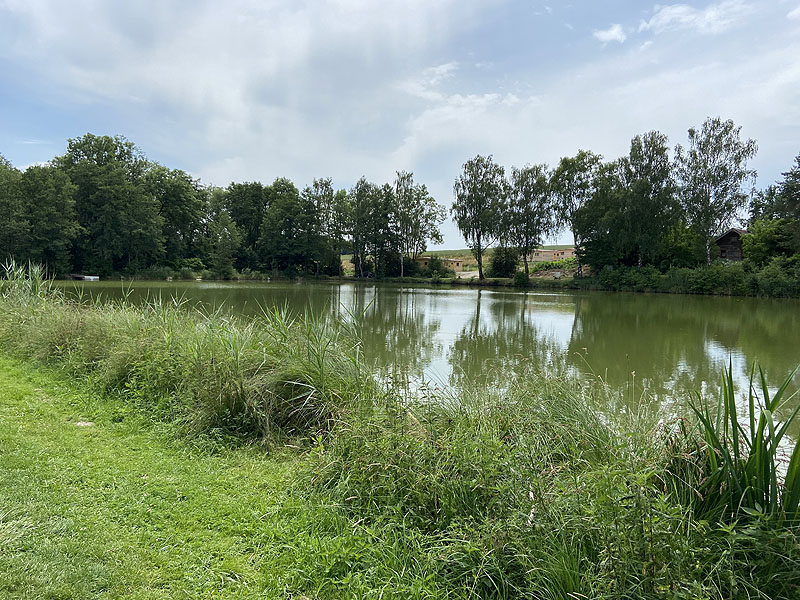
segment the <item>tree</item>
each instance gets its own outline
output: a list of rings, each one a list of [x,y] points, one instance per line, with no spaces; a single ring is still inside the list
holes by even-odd
[[[323,272],[329,275],[339,275],[341,268],[341,237],[337,228],[335,203],[337,198],[332,185],[332,178],[314,179],[312,186],[308,186],[301,192],[301,199],[304,205],[304,209],[307,213],[312,212],[316,215],[316,226],[314,230],[306,230],[306,245],[310,246],[314,245],[316,254],[315,262],[317,275],[321,267]]]
[[[463,172],[456,180],[454,186],[454,201],[451,209],[457,225],[478,263],[479,279],[484,280],[483,263],[483,254],[486,248],[498,238],[501,232],[501,220],[507,195],[507,187],[503,167],[494,162],[491,155],[486,157],[479,155],[463,164]]]
[[[392,260],[400,254],[397,231],[397,221],[398,217],[397,206],[393,187],[386,183],[381,186],[375,186],[368,198],[369,209],[367,215],[365,234],[365,246],[367,254],[372,258],[375,275],[379,277],[395,273],[390,273]]]
[[[761,192],[756,193],[751,208],[750,233],[758,233],[757,237],[745,236],[743,244],[748,237],[750,241],[744,246],[745,256],[759,262],[756,256],[762,256],[765,249],[771,249],[772,254],[791,255],[800,252],[800,154],[795,159],[795,165],[788,171],[783,173],[783,179],[775,185],[771,185]],[[767,232],[774,234],[770,243],[762,243]]]
[[[144,184],[147,192],[153,196],[158,206],[158,212],[163,222],[162,235],[165,251],[165,260],[175,266],[181,259],[186,258],[195,241],[199,229],[202,212],[202,201],[198,183],[182,170],[168,168],[158,164],[153,164],[144,176]]]
[[[627,258],[631,253],[628,231],[629,223],[627,212],[628,194],[621,176],[620,160],[599,164],[594,175],[592,197],[574,213],[573,224],[576,238],[581,240],[581,260],[596,270],[608,265],[615,266],[620,263],[628,263]]]
[[[261,226],[269,203],[270,189],[259,182],[247,182],[243,183],[231,183],[227,189],[227,212],[233,220],[241,237],[241,242],[237,251],[236,266],[240,270],[245,268],[258,269],[261,265],[261,258],[258,253],[257,248],[258,241],[261,236]]]
[[[163,220],[159,213],[157,202],[142,181],[149,164],[139,149],[123,137],[97,136],[87,134],[79,138],[69,140],[66,154],[54,160],[55,166],[64,172],[77,187],[75,194],[75,205],[81,231],[73,248],[73,264],[76,269],[94,271],[103,274],[124,270],[136,270],[155,264],[163,255]]]
[[[625,251],[641,267],[644,263],[651,264],[659,252],[662,239],[674,224],[679,216],[679,207],[675,194],[676,190],[672,175],[672,166],[669,158],[668,137],[662,133],[657,131],[651,131],[642,135],[637,135],[632,139],[629,155],[619,160],[619,171],[625,196],[624,210],[625,220]]]
[[[397,205],[395,210],[397,217],[397,234],[400,251],[400,277],[404,275],[404,261],[407,256],[413,261],[426,249],[428,240],[441,244],[442,238],[439,227],[446,217],[446,209],[438,204],[429,194],[425,184],[414,185],[413,173],[404,171],[398,171],[394,186],[394,197]]]
[[[28,228],[28,222],[25,218],[20,187],[22,174],[6,159],[0,154],[0,264],[11,258],[22,259],[18,254],[21,247],[29,235]]]
[[[747,168],[748,161],[754,157],[757,151],[757,144],[753,139],[742,140],[740,136],[741,127],[737,127],[732,120],[724,121],[718,117],[706,119],[700,130],[693,128],[688,129],[689,145],[685,150],[681,145],[676,146],[675,168],[680,187],[681,202],[690,224],[704,238],[707,264],[711,263],[711,248],[715,237],[728,227],[738,211],[746,205],[748,196],[741,188],[747,180],[754,181],[756,172]]]
[[[575,157],[563,157],[551,177],[551,188],[554,194],[556,219],[559,226],[566,225],[572,233],[577,256],[577,276],[582,277],[581,255],[582,251],[582,240],[576,227],[576,217],[579,211],[589,200],[594,195],[596,187],[596,177],[603,158],[589,151],[579,150]]]
[[[361,177],[349,192],[349,232],[351,237],[353,249],[353,260],[356,276],[363,277],[365,274],[364,265],[367,254],[367,242],[371,225],[371,211],[374,206],[374,198],[379,192],[376,185]]]
[[[528,256],[536,248],[542,244],[544,237],[553,231],[555,222],[553,216],[548,169],[547,165],[541,164],[518,169],[512,168],[510,193],[506,216],[506,229],[510,243],[518,250],[522,257],[525,275],[529,276]]]
[[[207,249],[207,263],[213,275],[218,278],[227,279],[233,276],[235,271],[234,260],[241,242],[241,236],[235,223],[227,209],[227,191],[219,188],[212,188],[208,190],[207,215],[202,225],[204,230],[203,235]]]
[[[271,186],[270,202],[263,219],[258,247],[264,266],[289,272],[303,271],[308,272],[311,266],[317,259],[319,252],[319,224],[316,213],[316,208],[310,198],[302,199],[295,185],[287,178],[278,178]]]
[[[22,175],[20,183],[21,196],[25,199],[24,213],[28,226],[28,234],[24,246],[26,260],[43,265],[51,275],[68,273],[71,268],[71,255],[72,243],[80,231],[76,216],[74,195],[77,188],[70,181],[66,174],[51,166],[30,166]]]
[[[337,272],[341,276],[343,268],[341,257],[345,250],[348,244],[348,239],[352,235],[353,221],[353,209],[350,196],[346,190],[337,190],[334,195],[333,204],[333,214],[331,232],[331,238],[337,257]]]

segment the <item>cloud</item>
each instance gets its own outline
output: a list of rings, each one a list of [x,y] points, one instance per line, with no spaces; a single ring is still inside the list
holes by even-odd
[[[627,37],[621,25],[619,24],[613,24],[608,29],[602,30],[596,30],[593,32],[593,36],[600,41],[604,43],[608,43],[614,41],[621,43],[625,42]]]
[[[639,27],[639,31],[652,31],[657,34],[668,30],[685,29],[693,30],[703,34],[718,34],[727,30],[755,11],[755,7],[741,0],[725,0],[721,2],[710,5],[702,10],[686,4],[662,5],[656,5],[653,16],[648,21],[642,21]]]
[[[787,13],[787,18],[790,19],[800,19],[800,6],[799,6]]]
[[[375,182],[390,181],[398,169],[412,170],[442,204],[450,204],[453,181],[465,159],[490,152],[505,166],[555,161],[586,147],[611,159],[627,152],[631,135],[656,128],[671,136],[672,142],[685,141],[686,129],[712,114],[734,119],[762,148],[755,166],[762,173],[780,173],[795,154],[800,132],[800,41],[785,14],[797,1],[765,4],[751,14],[745,2],[706,0],[702,9],[682,4],[661,5],[648,13],[642,32],[684,31],[714,33],[747,22],[735,35],[637,36],[616,13],[591,23],[583,12],[552,3],[560,20],[532,19],[515,30],[498,17],[497,0],[271,0],[234,0],[224,7],[211,0],[187,0],[110,3],[99,0],[54,1],[0,0],[0,85],[21,97],[29,90],[36,125],[22,124],[13,131],[14,139],[63,139],[86,132],[125,134],[150,156],[215,184],[288,176],[302,187],[315,177],[332,176],[337,187],[350,187],[362,174]],[[15,162],[22,164],[50,158],[50,147],[16,143]],[[585,31],[619,21],[577,45],[571,27]],[[24,107],[3,104],[7,122],[23,122]],[[531,14],[526,0],[505,0],[504,6],[521,15]],[[446,246],[462,244],[452,224],[446,226]],[[596,40],[623,44],[612,52],[596,52]],[[14,152],[12,136],[0,129],[7,155]],[[25,77],[23,86],[6,74],[8,65]],[[48,102],[62,112],[46,112]]]

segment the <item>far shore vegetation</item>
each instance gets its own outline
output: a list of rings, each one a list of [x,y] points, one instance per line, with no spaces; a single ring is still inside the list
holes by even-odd
[[[0,595],[25,598],[163,597],[320,598],[514,598],[795,599],[800,593],[800,446],[787,437],[799,409],[786,384],[771,390],[755,368],[749,390],[735,390],[730,373],[721,374],[719,393],[662,409],[624,397],[598,380],[530,374],[500,390],[410,393],[375,376],[361,356],[357,316],[347,323],[273,311],[247,320],[159,301],[144,306],[67,299],[37,269],[10,265],[0,280],[0,442]]]
[[[758,148],[732,121],[714,117],[689,130],[687,143],[671,150],[666,136],[656,130],[633,137],[628,155],[612,160],[583,149],[552,166],[538,164],[506,169],[487,155],[468,160],[455,180],[450,212],[469,247],[463,251],[428,251],[428,245],[442,243],[440,227],[448,212],[410,172],[399,170],[393,182],[373,183],[362,177],[351,189],[335,189],[331,178],[317,178],[300,190],[290,179],[278,178],[271,183],[234,181],[224,188],[205,185],[185,172],[155,163],[126,138],[88,134],[68,141],[66,152],[45,164],[18,170],[0,155],[0,259],[43,265],[51,278],[77,274],[146,279],[264,279],[308,277],[403,278],[465,284],[463,274],[452,272],[447,259],[465,259],[472,285],[506,285],[776,296],[800,296],[800,154],[778,182],[758,190],[751,162]],[[574,238],[575,262],[564,265],[541,265],[532,258],[545,241],[566,228]],[[735,225],[742,226],[740,265],[721,256],[715,240]],[[438,257],[441,261],[423,265],[420,257]]]

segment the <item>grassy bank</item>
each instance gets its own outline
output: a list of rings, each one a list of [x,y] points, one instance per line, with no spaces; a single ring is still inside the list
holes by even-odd
[[[785,428],[772,422],[787,399],[760,390],[747,415],[735,415],[734,391],[726,381],[717,407],[697,401],[693,418],[676,419],[632,407],[602,385],[539,376],[512,383],[507,391],[415,398],[379,386],[363,366],[355,330],[270,313],[252,323],[193,313],[176,306],[81,305],[65,301],[36,276],[16,271],[0,283],[0,348],[16,358],[0,360],[1,438],[0,592],[12,597],[51,597],[542,598],[796,598],[800,592],[799,540],[800,452],[780,471],[778,451]]]

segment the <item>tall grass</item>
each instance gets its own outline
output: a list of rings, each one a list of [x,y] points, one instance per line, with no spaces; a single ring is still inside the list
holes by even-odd
[[[277,310],[264,311],[259,319],[243,321],[216,313],[188,311],[177,302],[155,300],[144,307],[99,302],[71,303],[49,288],[40,271],[11,265],[0,283],[0,344],[5,350],[59,366],[98,385],[162,419],[176,420],[195,432],[222,429],[269,440],[301,435],[310,440],[295,482],[297,498],[313,492],[352,528],[353,538],[336,556],[325,554],[310,561],[330,575],[331,597],[336,597],[336,582],[354,582],[378,596],[387,584],[378,571],[411,589],[435,589],[452,598],[524,598],[547,599],[614,598],[790,598],[800,598],[800,550],[797,518],[800,459],[785,436],[798,411],[777,422],[776,415],[788,401],[788,382],[771,395],[762,373],[760,395],[750,383],[747,415],[739,414],[730,369],[725,376],[716,409],[697,400],[693,418],[671,422],[657,411],[634,409],[603,384],[542,376],[512,382],[505,391],[483,390],[416,399],[396,390],[380,390],[361,359],[357,334],[351,328]],[[378,570],[366,557],[376,554],[375,545],[386,555]],[[784,446],[791,450],[784,473],[778,453]]]
[[[800,592],[800,550],[797,527],[787,521],[751,520],[747,525],[702,511],[693,497],[707,498],[709,493],[695,488],[709,484],[707,458],[689,455],[693,448],[711,452],[702,429],[685,420],[678,430],[657,411],[624,409],[609,412],[609,406],[625,406],[608,386],[537,376],[513,383],[505,393],[487,391],[415,402],[386,395],[380,403],[349,413],[315,449],[306,480],[368,528],[400,523],[409,538],[426,540],[421,562],[451,589],[466,590],[465,598],[796,598]],[[674,486],[678,465],[694,477],[692,490]]]
[[[314,435],[325,430],[364,394],[371,395],[375,388],[359,357],[359,343],[345,324],[332,324],[308,314],[297,316],[281,310],[264,310],[259,319],[244,321],[215,312],[188,311],[179,301],[156,299],[141,307],[101,301],[71,302],[49,286],[36,266],[28,269],[12,263],[6,266],[4,279],[0,283],[0,345],[18,355],[57,365],[74,375],[88,377],[107,392],[117,393],[161,419],[175,420],[194,431],[219,429],[266,438],[275,435]]]
[[[790,410],[783,421],[776,420],[791,398],[788,392],[794,372],[771,394],[762,370],[758,368],[758,382],[761,390],[756,390],[756,370],[752,372],[747,396],[746,413],[742,415],[738,407],[731,366],[722,377],[716,406],[711,405],[698,395],[691,408],[700,425],[700,435],[693,440],[694,447],[676,457],[676,491],[694,510],[698,518],[724,520],[747,518],[766,518],[797,523],[800,500],[800,445],[792,443],[785,435],[798,416],[800,405]]]

